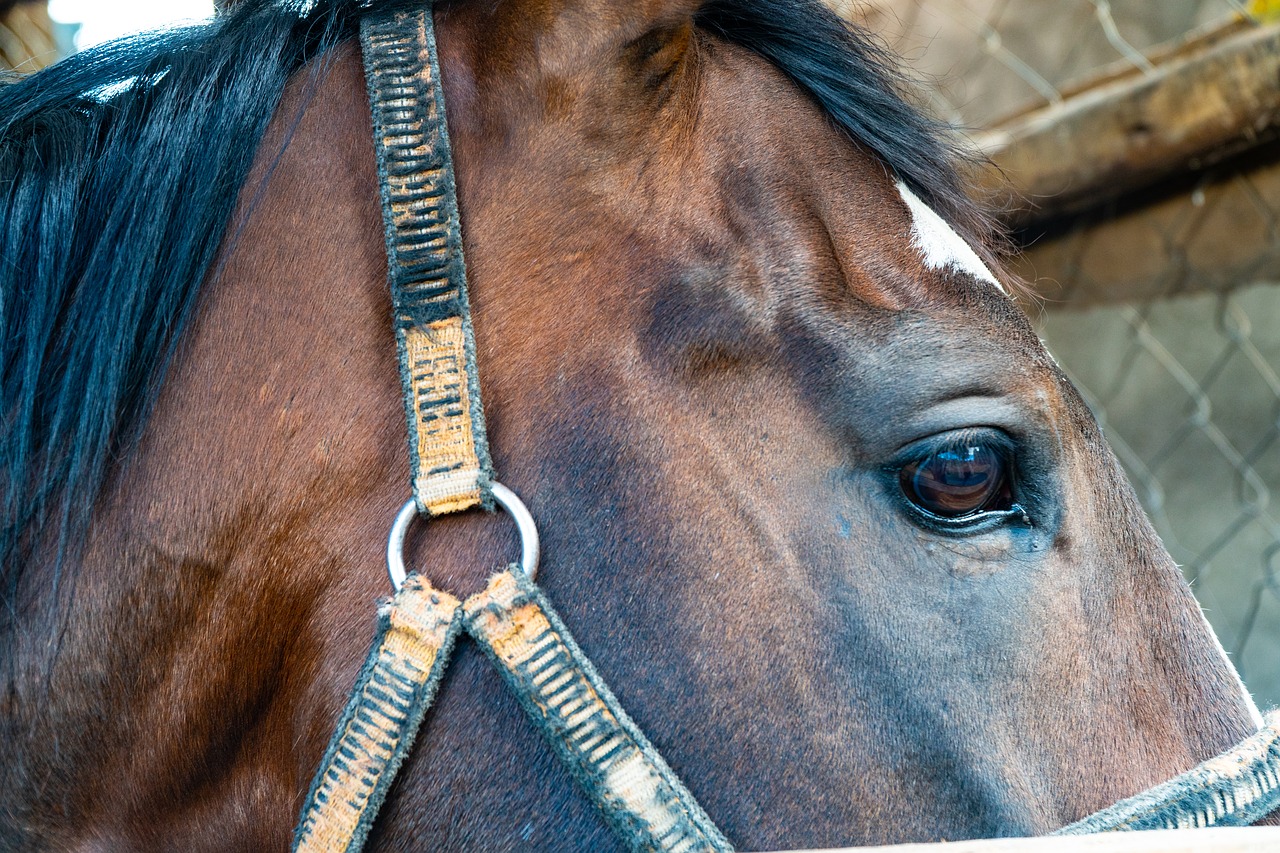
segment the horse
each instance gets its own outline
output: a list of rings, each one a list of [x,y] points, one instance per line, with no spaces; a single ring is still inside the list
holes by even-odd
[[[745,849],[1043,834],[1197,764],[1257,729],[1262,719],[1143,512],[1086,406],[1035,336],[999,260],[1000,236],[966,193],[967,155],[914,106],[887,53],[814,0],[441,0],[433,6],[472,290],[476,348],[495,466],[536,515],[543,537],[542,586],[625,706],[730,840]],[[4,574],[0,848],[8,850],[283,850],[368,643],[372,606],[390,592],[380,558],[389,521],[408,493],[369,105],[354,35],[364,2],[242,0],[208,25],[114,42],[0,88],[0,308],[4,329]],[[464,641],[369,840],[372,850],[615,849],[616,842],[474,647]],[[431,521],[414,536],[412,562],[440,588],[469,595],[517,546],[509,523],[470,513]]]

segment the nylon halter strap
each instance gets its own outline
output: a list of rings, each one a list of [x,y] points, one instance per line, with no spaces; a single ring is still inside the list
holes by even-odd
[[[459,219],[431,11],[372,14],[361,23],[361,38],[372,109],[398,353],[408,431],[414,499],[399,515],[388,551],[390,572],[400,591],[380,609],[377,635],[311,787],[294,838],[293,851],[357,851],[362,848],[388,790],[432,702],[458,636],[466,632],[498,668],[510,690],[605,819],[629,848],[640,851],[729,851],[731,846],[618,702],[534,582],[535,558],[495,574],[487,589],[462,603],[415,574],[402,581],[397,544],[414,512],[428,518],[497,502],[527,519],[518,498],[494,481],[487,445],[469,311]]]
[[[399,767],[412,748],[460,634],[467,633],[489,657],[530,718],[625,845],[636,851],[727,851],[733,848],[623,709],[532,579],[537,555],[494,575],[486,590],[462,602],[417,575],[403,576],[397,546],[414,514],[431,517],[499,502],[532,527],[519,499],[494,481],[487,445],[469,310],[459,217],[431,12],[370,13],[360,29],[372,109],[398,353],[408,431],[414,499],[398,517],[387,556],[398,594],[380,608],[376,636],[309,791],[294,838],[293,851],[357,851],[362,848]],[[1262,732],[1230,751],[1167,783],[1062,830],[1066,833],[1250,822],[1280,806],[1280,714]]]

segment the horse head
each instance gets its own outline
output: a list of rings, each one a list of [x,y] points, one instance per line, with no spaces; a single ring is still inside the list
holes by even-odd
[[[811,0],[511,0],[497,4],[456,0],[435,7],[472,295],[477,355],[496,470],[530,504],[545,541],[541,583],[615,693],[731,840],[750,849],[1045,833],[1186,769],[1258,728],[1258,712],[1145,516],[1088,409],[1036,337],[939,132],[904,100],[884,55]],[[76,565],[72,606],[32,604],[12,626],[8,766],[26,785],[5,795],[25,842],[256,848],[284,842],[366,646],[374,601],[388,592],[379,554],[407,481],[367,97],[358,53],[348,43],[318,57],[285,88],[195,312],[129,463],[106,479]],[[375,834],[375,849],[609,847],[611,838],[477,652],[464,644]],[[504,521],[469,515],[429,522],[417,536],[413,561],[438,587],[470,594],[516,547]],[[211,36],[210,49],[279,12],[249,1]],[[18,600],[38,601],[53,572],[49,557],[16,580]],[[357,4],[329,4],[309,14],[354,20]]]

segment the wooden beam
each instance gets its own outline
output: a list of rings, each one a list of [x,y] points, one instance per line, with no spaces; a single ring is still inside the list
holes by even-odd
[[[1226,291],[1242,285],[1275,280],[1280,269],[1280,140],[1275,140],[1205,172],[1112,202],[1083,215],[1058,220],[1047,233],[1038,233],[1033,225],[1021,233],[1028,243],[1019,257],[1010,259],[1011,265],[1045,299],[1046,307],[1139,301],[1205,291]]]
[[[1201,170],[1275,136],[1280,124],[1280,25],[1252,27],[1224,40],[1210,40],[1202,51],[1181,52],[1152,72],[1117,79],[1078,93],[1060,104],[1028,113],[984,134],[975,141],[1004,175],[989,173],[984,180],[1008,212],[1006,219],[1014,227],[1075,214],[1181,175]]]

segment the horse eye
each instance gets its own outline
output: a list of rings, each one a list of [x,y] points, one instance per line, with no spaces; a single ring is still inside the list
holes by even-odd
[[[900,483],[906,497],[915,506],[934,516],[950,520],[957,520],[985,512],[1010,509],[1013,505],[1009,458],[1006,449],[978,439],[955,443],[937,450],[903,467],[900,473]]]

